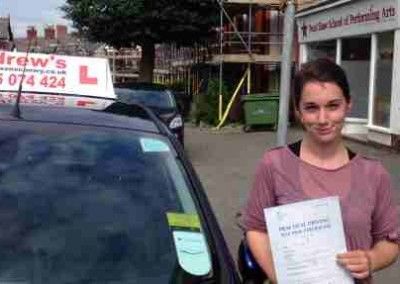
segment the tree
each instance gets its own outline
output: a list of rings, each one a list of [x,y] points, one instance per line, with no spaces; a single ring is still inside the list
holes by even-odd
[[[155,55],[155,44],[162,43],[175,43],[179,46],[187,46],[204,40],[210,36],[212,29],[218,23],[218,6],[215,0],[66,0],[66,4],[61,7],[68,19],[72,20],[74,27],[91,39],[111,45],[117,48],[124,47],[129,47],[135,44],[142,46],[141,67],[139,81],[152,81]]]

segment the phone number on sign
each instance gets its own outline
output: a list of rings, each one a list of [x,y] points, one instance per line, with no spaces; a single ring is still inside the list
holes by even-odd
[[[39,86],[47,88],[54,88],[52,89],[58,88],[65,89],[65,76],[47,75],[36,75],[28,74],[30,75],[14,74],[4,74],[0,73],[0,85],[4,84],[8,84],[10,86],[18,86],[21,82],[23,77],[23,85],[31,86],[32,87]]]

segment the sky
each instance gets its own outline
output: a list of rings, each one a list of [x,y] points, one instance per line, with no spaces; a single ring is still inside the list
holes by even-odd
[[[35,25],[39,35],[42,36],[44,26],[48,24],[65,24],[69,26],[69,32],[71,29],[71,23],[63,18],[63,12],[58,8],[64,4],[65,0],[0,0],[0,16],[6,16],[10,14],[12,30],[15,37],[26,37],[26,26]]]

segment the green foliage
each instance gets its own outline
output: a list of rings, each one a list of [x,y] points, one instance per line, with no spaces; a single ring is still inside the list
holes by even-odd
[[[212,27],[216,25],[218,17],[218,8],[215,0],[159,0],[155,1],[151,0],[66,0],[65,5],[60,8],[65,12],[65,17],[72,20],[73,24],[79,31],[83,32],[92,39],[112,45],[116,47],[126,47],[132,44],[137,44],[141,45],[146,42],[155,43],[176,43],[179,45],[189,45],[195,42],[202,41],[210,35]]]
[[[197,96],[195,119],[197,121],[202,121],[207,124],[216,126],[219,122],[218,118],[219,98],[219,79],[212,79],[208,82],[208,86],[206,94],[201,94]],[[222,85],[223,107],[223,111],[225,111],[226,107],[229,102],[230,97],[230,93],[224,81]]]

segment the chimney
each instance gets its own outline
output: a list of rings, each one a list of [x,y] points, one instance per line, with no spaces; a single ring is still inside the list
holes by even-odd
[[[54,26],[50,25],[48,26],[46,26],[44,30],[45,40],[54,40],[55,38],[55,31]]]
[[[37,40],[37,31],[35,27],[33,26],[28,26],[26,32],[28,41],[32,41],[32,42],[36,40]]]
[[[67,26],[63,25],[56,25],[56,37],[58,40],[62,40],[66,39],[68,31]]]

